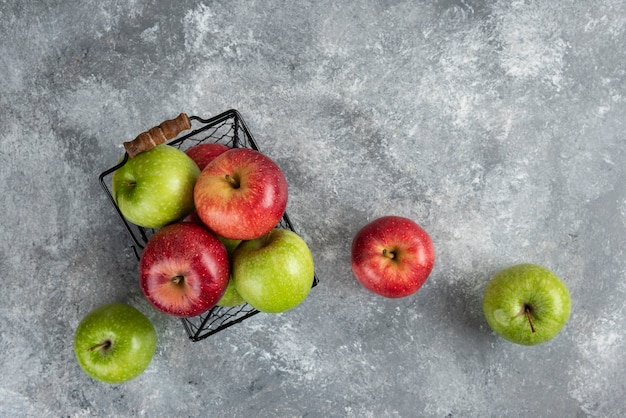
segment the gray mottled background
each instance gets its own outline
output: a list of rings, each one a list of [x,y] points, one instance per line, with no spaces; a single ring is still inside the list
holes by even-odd
[[[620,0],[578,1],[443,0],[437,1],[284,2],[280,1],[0,1],[0,266],[0,416],[164,416],[457,417],[514,416],[625,417],[626,277],[626,3]],[[126,233],[98,184],[98,174],[115,163],[122,154],[121,142],[181,112],[208,117],[231,108],[239,109],[263,151],[280,163],[290,184],[289,215],[313,251],[320,283],[300,307],[283,315],[259,315],[199,343],[189,342],[179,321],[157,313],[144,301],[136,282],[136,262]],[[546,265],[564,279],[574,300],[571,320],[555,340],[537,347],[516,347],[492,334],[481,313],[483,288],[494,271],[519,261]],[[430,279],[415,296],[399,300],[386,300],[365,291],[350,274],[349,249],[353,235],[367,222],[388,213],[410,217],[425,227],[434,239],[438,259]],[[94,382],[77,367],[71,345],[75,328],[87,311],[111,300],[129,303],[148,315],[157,329],[159,342],[155,358],[142,377],[115,387]]]

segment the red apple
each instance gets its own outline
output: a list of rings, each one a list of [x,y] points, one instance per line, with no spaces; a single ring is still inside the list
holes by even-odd
[[[198,315],[215,306],[226,290],[230,274],[228,253],[217,237],[200,224],[189,222],[180,222],[165,226],[154,233],[149,239],[140,259],[140,286],[145,296],[156,309],[164,313],[180,317],[190,317]]]
[[[183,219],[182,218],[182,222],[189,222],[196,223],[202,225],[203,225],[202,222],[199,217],[195,211],[194,211],[191,213]]]
[[[206,165],[219,155],[231,149],[231,148],[223,144],[215,143],[200,143],[186,150],[185,152],[198,166],[201,171],[206,167]]]
[[[377,294],[390,298],[404,297],[413,294],[423,285],[433,268],[435,256],[432,241],[427,232],[412,220],[397,216],[386,216],[377,219],[363,227],[354,238],[351,251],[351,261],[353,273],[359,282],[367,289]]]
[[[287,204],[288,190],[286,178],[278,165],[268,157],[255,150],[244,148],[236,148],[225,152],[217,157],[204,168],[195,185],[194,198],[197,214],[205,225],[216,234],[225,238],[241,240],[255,239],[269,232],[277,225],[284,213]]]

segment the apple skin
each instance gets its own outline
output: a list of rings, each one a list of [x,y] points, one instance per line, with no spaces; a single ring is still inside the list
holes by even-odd
[[[269,313],[280,313],[291,309],[302,303],[310,292],[314,279],[314,264],[311,252],[303,239],[291,230],[276,228],[260,238],[243,242],[238,246],[233,255],[233,277],[236,290],[247,303],[259,311]]]
[[[486,288],[483,299],[483,309],[484,315],[490,327],[503,338],[517,344],[531,346],[546,342],[554,338],[561,330],[568,321],[571,311],[571,297],[565,284],[551,271],[544,267],[532,264],[518,264],[499,271],[490,281]]]
[[[353,239],[351,251],[351,263],[353,272],[357,280],[367,289],[374,293],[389,298],[399,298],[408,296],[418,291],[430,274],[434,266],[435,254],[433,243],[427,232],[415,222],[407,218],[398,216],[385,216],[376,219],[361,228]]]
[[[162,227],[151,236],[141,256],[139,266],[140,286],[145,296],[155,308],[163,313],[179,317],[190,317],[198,315],[215,306],[225,292],[230,274],[228,255],[222,242],[202,225],[190,222],[179,222]]]
[[[204,225],[199,217],[195,211],[193,211],[187,216],[183,219],[181,220],[184,222],[189,222],[196,223],[202,225]]]
[[[241,305],[245,303],[245,301],[237,291],[235,285],[234,280],[231,278],[229,281],[225,292],[221,299],[218,301],[217,306],[224,307],[232,307]]]
[[[74,349],[77,362],[85,373],[95,379],[106,383],[115,384],[126,382],[140,375],[149,365],[155,352],[157,339],[155,330],[149,319],[134,307],[119,303],[112,303],[97,307],[86,315],[79,324],[74,334]]]
[[[217,306],[225,307],[229,307],[238,306],[246,302],[242,297],[241,297],[237,291],[231,274],[226,290],[219,302],[218,300]],[[224,244],[228,254],[232,266],[232,255],[237,247],[241,242],[241,240],[233,240],[221,237],[218,236],[218,239]]]
[[[218,235],[229,239],[248,240],[260,237],[273,229],[283,216],[287,204],[288,192],[287,181],[281,169],[273,160],[257,151],[245,148],[236,148],[225,152],[217,157],[206,166],[198,178],[194,190],[194,199],[198,216],[207,227]]]
[[[231,149],[231,148],[223,144],[215,143],[200,143],[186,150],[185,152],[198,166],[201,172],[206,166],[206,165],[219,155]]]
[[[158,228],[183,218],[194,210],[193,189],[200,172],[196,164],[183,151],[165,144],[161,144],[130,159],[121,167],[114,172],[112,178],[112,195],[123,216],[130,222],[143,227],[152,228]]]
[[[234,281],[231,273],[226,290],[221,299],[217,302],[217,306],[224,307],[232,307],[241,305],[245,303],[245,301],[238,293],[234,285]],[[241,240],[233,240],[219,236],[217,237],[225,246],[230,259],[232,262],[232,255]],[[194,222],[203,225],[202,222],[195,211],[182,221],[189,222]]]

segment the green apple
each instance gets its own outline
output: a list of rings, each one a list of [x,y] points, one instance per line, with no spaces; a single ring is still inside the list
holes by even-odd
[[[234,281],[231,276],[227,286],[225,292],[219,302],[218,300],[217,306],[224,307],[230,307],[242,305],[245,301],[237,291],[235,285]]]
[[[521,345],[536,345],[550,340],[556,336],[567,322],[571,311],[571,300],[569,292],[564,283],[552,272],[544,267],[532,264],[518,264],[502,270],[495,275],[487,285],[483,300],[483,311],[486,319],[491,328],[499,335],[505,339]]]
[[[229,307],[238,306],[246,302],[242,297],[241,297],[237,291],[231,273],[229,280],[225,293],[217,304],[217,306],[225,307]],[[230,239],[218,236],[218,239],[225,245],[227,252],[229,256],[230,263],[232,266],[232,255],[239,244],[240,244],[241,240]]]
[[[85,373],[94,379],[113,384],[125,382],[139,376],[149,365],[156,349],[156,333],[152,324],[146,316],[136,309],[126,304],[113,303],[100,306],[86,315],[79,324],[75,332],[74,341],[74,350],[78,363]]]
[[[305,300],[311,289],[314,278],[314,265],[312,255],[305,241],[294,232],[286,229],[276,228],[266,234],[256,239],[242,242],[234,252],[232,272],[235,285],[237,291],[245,301],[257,310],[268,313],[278,313],[286,311],[295,307]]]
[[[199,169],[195,162],[184,152],[176,148],[165,144],[161,144],[130,159],[121,167],[114,172],[112,178],[112,195],[123,216],[130,222],[143,227],[158,228],[183,218],[193,212],[194,208],[193,194],[195,183],[200,173]]]

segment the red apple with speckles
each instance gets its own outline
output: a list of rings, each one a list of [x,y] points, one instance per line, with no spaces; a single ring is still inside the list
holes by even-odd
[[[167,314],[179,317],[190,317],[198,315],[214,307],[224,294],[230,277],[229,258],[224,244],[201,224],[190,222],[181,222],[165,226],[154,233],[148,241],[140,258],[140,286],[147,300],[158,310]]]
[[[424,283],[430,274],[434,265],[435,256],[433,243],[427,232],[420,226],[410,219],[397,216],[386,216],[379,218],[364,226],[354,237],[351,252],[351,261],[353,273],[359,282],[367,289],[379,295],[390,298],[401,298],[415,293]]]
[[[287,204],[288,190],[286,178],[278,165],[270,158],[255,150],[244,148],[235,148],[227,151],[217,157],[206,166],[198,178],[194,188],[194,202],[198,216],[209,229],[221,237],[238,240],[251,240],[264,235],[274,229],[282,217]]]
[[[199,143],[186,150],[185,152],[198,166],[201,172],[206,166],[206,165],[218,156],[227,151],[231,149],[231,148],[223,144],[217,143]]]

